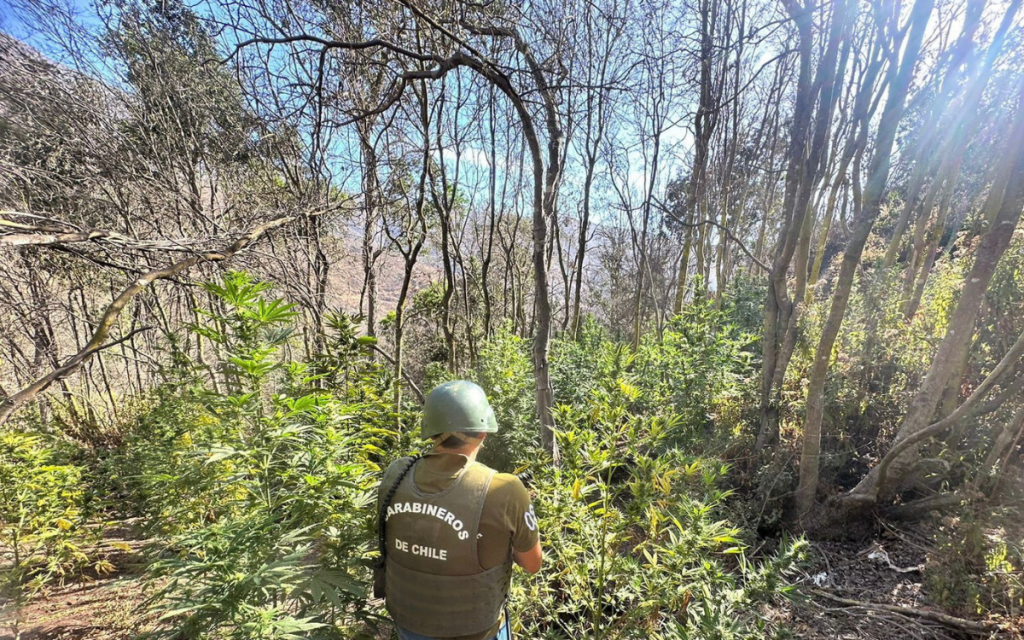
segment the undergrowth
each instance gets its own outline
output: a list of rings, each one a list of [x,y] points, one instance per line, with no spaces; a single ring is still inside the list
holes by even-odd
[[[392,632],[384,611],[367,597],[368,567],[374,553],[373,500],[382,467],[416,448],[417,409],[392,405],[394,379],[372,356],[373,340],[357,336],[355,319],[337,313],[328,318],[330,337],[309,363],[292,359],[294,307],[245,274],[233,273],[205,287],[222,311],[204,314],[188,333],[174,338],[163,384],[139,401],[116,446],[85,456],[83,466],[50,465],[44,455],[19,468],[6,460],[45,443],[7,432],[0,470],[34,468],[34,476],[18,471],[21,485],[42,487],[53,501],[27,500],[39,514],[25,528],[51,545],[35,553],[32,571],[6,574],[9,583],[24,584],[67,561],[60,551],[64,532],[82,530],[78,491],[109,497],[108,512],[137,516],[153,542],[147,550],[148,607],[156,622],[148,637],[223,640],[378,638]],[[711,434],[727,439],[739,428],[738,406],[754,380],[751,341],[746,331],[730,327],[723,312],[710,300],[697,304],[666,327],[662,341],[645,341],[638,355],[607,337],[596,323],[586,322],[579,340],[557,340],[551,348],[561,465],[554,467],[537,447],[528,343],[504,329],[483,345],[475,369],[465,373],[486,387],[501,425],[499,437],[489,440],[481,459],[505,471],[532,469],[531,486],[548,559],[538,576],[516,575],[511,603],[517,636],[537,638],[766,638],[777,633],[762,608],[794,593],[787,579],[805,554],[802,540],[783,541],[774,556],[748,557],[752,536],[727,517],[729,467],[700,445]],[[200,337],[213,346],[204,362],[191,361],[177,346]],[[12,532],[11,501],[5,493],[4,532]],[[435,372],[433,383],[453,374]]]

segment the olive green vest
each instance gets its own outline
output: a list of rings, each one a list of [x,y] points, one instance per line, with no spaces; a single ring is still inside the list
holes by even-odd
[[[480,463],[469,463],[449,487],[438,493],[423,493],[415,486],[413,470],[407,473],[398,486],[386,514],[386,602],[388,610],[398,625],[412,632],[436,638],[450,638],[484,632],[497,622],[506,599],[510,581],[512,564],[511,549],[508,562],[486,571],[480,565],[477,547],[480,521],[488,489],[495,472]],[[410,459],[406,458],[392,466],[381,486],[389,488],[397,469],[404,469]]]

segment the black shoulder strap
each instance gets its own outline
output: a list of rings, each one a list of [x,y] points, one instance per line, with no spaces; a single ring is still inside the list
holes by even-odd
[[[378,548],[379,552],[378,565],[383,567],[386,557],[386,542],[385,538],[386,514],[388,508],[399,486],[404,478],[414,465],[422,456],[418,455],[413,457],[405,467],[398,475],[396,479],[389,488],[381,504],[379,513],[378,526]]]

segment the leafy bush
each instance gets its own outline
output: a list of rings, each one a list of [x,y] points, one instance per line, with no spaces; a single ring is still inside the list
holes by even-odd
[[[722,308],[725,315],[741,334],[746,334],[760,338],[763,330],[764,318],[764,304],[769,291],[767,282],[764,278],[751,276],[746,274],[738,274],[736,278],[730,282],[723,293]],[[760,353],[760,346],[754,343],[751,350]]]
[[[395,414],[374,402],[358,401],[317,388],[326,375],[339,375],[341,349],[333,350],[334,366],[324,373],[310,373],[305,365],[285,361],[280,348],[290,338],[291,305],[263,298],[267,288],[240,274],[230,274],[222,284],[207,286],[225,305],[227,312],[201,331],[226,354],[220,394],[204,387],[164,394],[151,412],[156,426],[142,435],[153,437],[161,454],[144,459],[142,486],[166,534],[155,549],[150,574],[156,588],[152,603],[159,620],[155,637],[259,639],[270,638],[348,637],[373,615],[367,607],[363,585],[367,573],[364,566],[372,534],[372,504],[381,461],[387,458],[381,445],[395,442],[395,433],[385,427]],[[348,392],[365,395],[376,371],[368,366],[365,385],[356,379],[357,366],[345,369]],[[157,490],[160,485],[169,489],[162,497]]]
[[[557,470],[542,463],[535,472],[535,501],[547,554],[545,569],[535,578],[518,581],[513,589],[513,600],[523,638],[762,638],[774,632],[759,613],[759,606],[791,592],[783,580],[803,556],[804,542],[785,542],[778,556],[760,564],[746,559],[743,534],[721,516],[728,493],[718,487],[727,466],[710,459],[693,457],[671,446],[671,437],[680,419],[671,413],[636,413],[640,390],[622,381],[612,391],[596,391],[584,407],[559,406],[557,418],[562,464]]]
[[[83,514],[84,488],[81,468],[66,461],[56,445],[41,435],[10,430],[0,432],[0,548],[9,554],[0,565],[0,596],[14,610],[12,618],[17,625],[17,610],[29,596],[43,589],[46,585],[89,567],[99,572],[107,571],[111,565],[101,558],[92,558],[84,551],[84,545],[96,536],[86,527]]]
[[[588,316],[580,327],[578,340],[562,338],[552,341],[550,359],[551,375],[557,404],[583,405],[589,401],[592,391],[603,387],[619,378],[632,361],[633,357],[628,344],[612,342],[592,317]]]
[[[373,340],[358,335],[356,318],[334,313],[326,321],[332,333],[309,364],[289,361],[293,306],[269,296],[268,286],[233,272],[207,288],[218,304],[192,332],[213,344],[214,363],[194,363],[174,346],[164,382],[136,405],[140,408],[119,449],[104,459],[111,475],[100,484],[130,498],[126,512],[141,515],[156,543],[149,548],[153,637],[238,640],[380,637],[380,611],[366,600],[367,560],[373,546],[373,502],[382,467],[393,457],[414,449],[418,411],[391,406],[394,377],[368,356]],[[784,580],[803,555],[803,542],[784,542],[778,555],[755,562],[746,556],[748,537],[723,515],[731,492],[723,488],[728,466],[679,448],[711,423],[737,425],[737,399],[749,386],[752,356],[748,335],[731,326],[715,302],[701,298],[636,355],[588,321],[577,340],[555,340],[551,357],[562,465],[553,468],[538,449],[530,345],[505,327],[482,346],[471,376],[487,390],[502,428],[480,457],[503,471],[533,460],[535,502],[549,558],[540,576],[515,578],[512,597],[520,635],[539,638],[759,638],[774,634],[759,608],[791,591]],[[50,468],[51,476],[31,476],[62,499],[31,503],[47,511],[28,527],[34,537],[79,529],[83,471],[67,464],[50,467],[45,456],[18,467],[3,448],[0,472],[8,474]],[[41,440],[32,440],[9,451],[47,449]],[[433,384],[452,375],[435,370]]]
[[[532,360],[529,342],[513,334],[510,327],[504,326],[481,348],[477,364],[473,372],[475,380],[483,387],[494,410],[500,428],[498,433],[491,436],[480,456],[480,460],[503,471],[509,471],[529,454],[530,449],[538,442],[539,427],[536,418]]]
[[[455,374],[440,366],[430,368],[424,393],[443,382],[455,379],[469,379],[479,384],[486,392],[499,426],[499,432],[489,436],[478,456],[480,461],[500,471],[511,472],[518,464],[534,455],[534,449],[539,443],[539,427],[536,419],[532,361],[529,342],[513,333],[510,326],[506,324],[497,330],[492,338],[481,346],[476,365],[472,370]],[[418,431],[418,423],[414,421],[411,428],[414,433]]]
[[[659,340],[656,336],[647,336],[637,354],[630,380],[643,392],[640,401],[652,410],[663,405],[671,405],[679,420],[682,434],[693,435],[704,432],[710,433],[717,422],[730,422],[716,419],[716,412],[730,404],[735,405],[750,389],[754,374],[752,353],[748,348],[754,339],[751,335],[741,333],[729,321],[726,313],[717,308],[713,300],[699,295],[681,314],[670,321]],[[730,426],[738,426],[734,421]]]
[[[970,515],[960,518],[950,518],[945,521],[936,545],[928,555],[925,567],[924,587],[930,599],[943,608],[960,615],[983,615],[993,613],[1015,618],[1024,610],[1024,540],[1015,540],[999,527],[986,529],[983,523]]]
[[[715,301],[701,297],[670,322],[660,339],[653,335],[644,340],[639,353],[632,353],[628,344],[611,341],[591,318],[581,326],[579,339],[554,339],[549,360],[556,405],[581,408],[593,402],[594,394],[616,388],[623,377],[644,393],[639,394],[637,411],[656,411],[668,404],[676,414],[672,435],[677,445],[684,436],[693,436],[717,423],[726,427],[724,436],[729,437],[743,424],[742,406],[753,390],[754,371],[753,336],[741,332],[728,321],[728,314],[715,306]],[[481,347],[476,367],[466,375],[483,386],[494,408],[501,430],[490,439],[480,455],[481,461],[507,472],[535,456],[539,427],[536,419],[532,361],[529,341],[517,336],[506,325]],[[430,386],[453,377],[451,373],[435,371]]]

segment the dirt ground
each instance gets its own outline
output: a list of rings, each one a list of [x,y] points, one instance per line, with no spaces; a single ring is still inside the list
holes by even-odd
[[[942,624],[927,616],[931,613],[942,615],[946,612],[931,604],[922,586],[925,558],[933,543],[934,533],[929,525],[920,525],[907,530],[888,530],[871,542],[830,542],[812,544],[816,559],[803,578],[805,599],[786,608],[783,614],[786,625],[795,637],[810,640],[851,640],[858,639],[897,640],[955,640],[971,638],[988,638],[1004,640],[1024,638],[1024,620],[969,620],[972,624],[986,629],[960,629],[950,624]],[[884,610],[884,606],[904,608],[903,612]],[[865,606],[856,606],[844,601],[859,601]]]
[[[1024,640],[1024,610],[1018,616],[986,619],[975,616],[966,621],[973,629],[959,626],[954,619],[942,624],[935,619],[947,613],[931,601],[924,585],[924,569],[929,553],[934,553],[941,526],[950,524],[953,515],[932,514],[931,518],[912,524],[902,524],[898,527],[888,523],[876,522],[878,534],[870,541],[813,542],[814,560],[800,579],[806,599],[785,608],[779,613],[795,637],[810,640],[958,640],[963,639]],[[1007,472],[996,500],[976,507],[978,522],[985,522],[985,535],[1012,541],[1024,541],[1024,468],[1014,467]],[[867,606],[858,606],[848,601],[857,601]]]
[[[34,597],[18,616],[17,624],[23,640],[132,640],[144,629],[146,618],[142,606],[145,599],[144,585],[140,577],[143,561],[141,550],[143,543],[133,539],[128,529],[116,527],[106,531],[103,540],[93,554],[102,554],[115,567],[112,572],[98,576],[85,576],[58,586],[49,587],[45,592]],[[0,606],[0,640],[14,640],[15,622],[10,614],[5,617]]]
[[[141,584],[137,579],[122,577],[111,579],[101,579],[87,584],[77,584],[61,589],[56,589],[47,596],[36,600],[22,613],[21,640],[132,640],[141,630],[138,606],[144,598]],[[14,640],[11,628],[0,630],[0,640]]]

